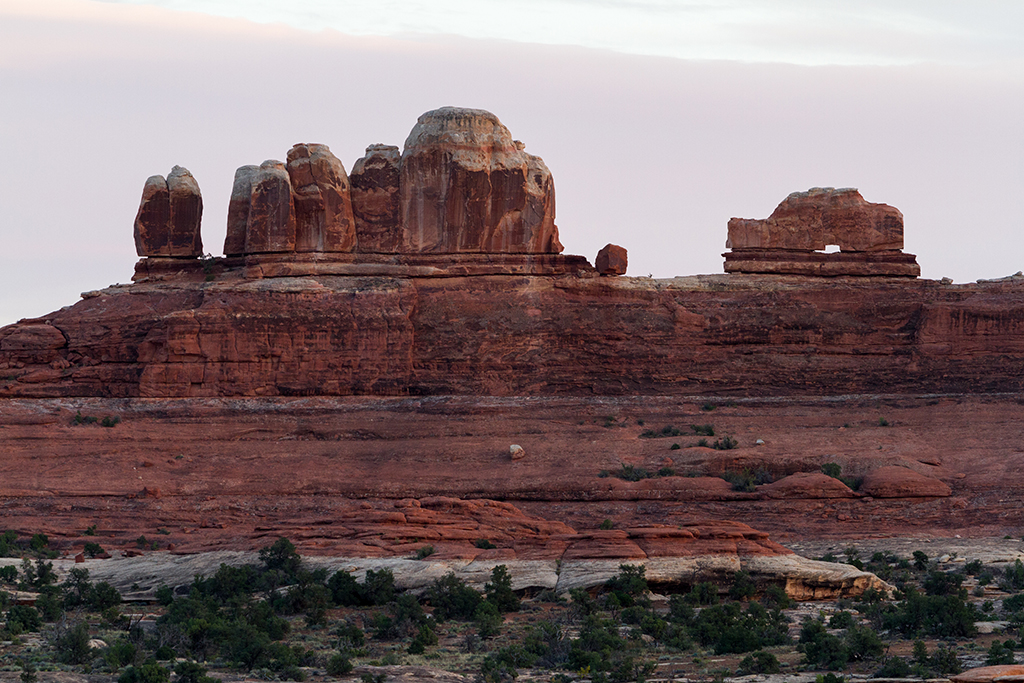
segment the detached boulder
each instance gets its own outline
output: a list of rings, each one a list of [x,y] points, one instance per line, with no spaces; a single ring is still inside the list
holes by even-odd
[[[608,244],[598,252],[595,264],[596,270],[603,275],[625,275],[627,268],[627,250],[617,245]]]
[[[134,236],[138,255],[144,257],[165,257],[196,258],[204,254],[201,236],[202,198],[198,183],[187,169],[175,165],[166,178],[159,175],[151,176],[145,183],[139,208],[134,224]]]
[[[951,495],[950,487],[938,479],[916,472],[906,467],[894,466],[885,466],[871,471],[864,478],[859,489],[861,493],[878,498],[940,497],[946,497]]]

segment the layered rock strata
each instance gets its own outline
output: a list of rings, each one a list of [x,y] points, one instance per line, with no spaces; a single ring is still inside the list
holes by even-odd
[[[187,169],[175,165],[166,178],[159,175],[151,176],[145,183],[139,209],[134,224],[134,238],[138,255],[144,257],[196,258],[204,254],[201,236],[202,198],[198,183]]]
[[[766,220],[733,218],[729,221],[725,272],[776,273],[829,276],[844,275],[876,275],[918,277],[920,270],[913,255],[903,253],[903,217],[900,211],[891,206],[866,202],[856,189],[813,188],[809,191],[791,193]],[[840,247],[838,254],[823,252],[830,245]]]
[[[1016,280],[952,286],[925,280],[866,280],[859,284],[822,279],[724,275],[659,280],[586,276],[482,275],[473,278],[303,274],[295,262],[278,262],[282,277],[250,279],[251,267],[215,262],[210,274],[196,261],[191,272],[174,271],[137,283],[93,292],[74,306],[0,329],[0,396],[154,396],[381,395],[650,395],[654,394],[833,395],[860,393],[1018,392],[1024,389],[1024,283]]]

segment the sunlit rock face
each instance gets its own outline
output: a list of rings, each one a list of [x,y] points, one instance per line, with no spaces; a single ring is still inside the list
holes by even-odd
[[[151,176],[145,183],[139,209],[134,224],[134,236],[137,254],[144,257],[171,257],[194,258],[202,255],[203,249],[200,230],[203,205],[199,185],[188,170],[175,165],[166,178],[159,175]]]
[[[410,253],[458,253],[481,252],[523,253],[560,253],[562,249],[554,221],[554,186],[550,172],[541,159],[525,152],[523,144],[514,140],[506,127],[491,113],[481,110],[444,107],[421,115],[406,141],[400,167],[401,250]]]

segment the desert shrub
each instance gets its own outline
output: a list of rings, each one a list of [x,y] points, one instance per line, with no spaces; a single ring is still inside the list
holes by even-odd
[[[87,557],[93,558],[104,553],[104,549],[97,542],[86,542],[83,549],[83,554]]]
[[[17,543],[17,533],[11,530],[7,530],[0,534],[0,557],[5,557],[16,556],[21,553]]]
[[[91,660],[91,649],[89,645],[90,636],[88,624],[84,622],[79,622],[63,630],[56,635],[53,642],[55,650],[59,653],[58,657],[62,662],[70,664],[83,664]]]
[[[931,596],[918,593],[914,588],[908,586],[902,600],[897,603],[876,606],[875,620],[882,628],[894,630],[908,637],[927,635],[943,638],[966,638],[976,634],[974,623],[978,616],[974,607],[958,595]]]
[[[208,676],[206,667],[205,667],[194,661],[182,661],[175,664],[174,671],[177,675],[176,683],[218,683],[218,679]]]
[[[16,635],[28,631],[38,631],[42,624],[42,619],[37,609],[34,607],[26,605],[13,605],[9,609],[6,615],[6,628],[11,634]]]
[[[118,678],[118,683],[167,683],[170,678],[170,670],[162,666],[154,660],[145,663],[138,667],[130,666],[126,668]]]
[[[975,576],[981,573],[983,569],[983,565],[982,561],[978,559],[967,562],[964,567],[964,573],[971,576]]]
[[[264,566],[264,579],[270,587],[286,584],[294,581],[302,565],[301,557],[296,550],[294,545],[287,539],[282,537],[271,545],[263,548],[259,552],[259,557]]]
[[[921,571],[927,569],[928,561],[928,556],[923,551],[917,550],[918,551],[913,551],[912,556],[914,568]]]
[[[1014,663],[1014,653],[1012,647],[1007,647],[1004,643],[997,640],[992,643],[987,653],[986,662],[987,665],[1002,665]]]
[[[494,549],[498,547],[495,544],[488,540],[483,538],[475,540],[474,545],[475,547],[481,549]]]
[[[427,591],[429,602],[434,608],[434,617],[440,621],[451,619],[469,620],[473,618],[477,607],[482,599],[480,594],[456,576],[452,571],[434,582]]]
[[[641,565],[619,564],[619,573],[611,578],[605,583],[604,588],[614,597],[617,604],[623,607],[629,607],[633,605],[640,605],[648,608],[651,602],[647,596],[648,586],[645,574],[645,567]]]
[[[691,429],[692,429],[695,435],[702,436],[715,436],[714,426],[710,424],[705,424],[703,425],[691,425]]]
[[[734,573],[732,583],[729,589],[729,594],[732,599],[737,600],[747,600],[753,597],[756,592],[756,586],[754,582],[751,578],[749,572],[741,570]]]
[[[328,661],[325,668],[328,675],[336,677],[347,675],[354,669],[353,664],[347,656],[339,652],[333,655]]]
[[[711,446],[714,450],[732,450],[738,446],[738,441],[730,436],[725,436],[724,438],[716,440]]]
[[[855,622],[852,614],[844,610],[840,610],[832,615],[829,621],[829,628],[834,629],[845,629],[853,626]]]
[[[770,609],[785,609],[791,607],[794,602],[788,595],[782,587],[774,584],[766,588],[762,601],[765,606]]]
[[[364,604],[375,605],[386,605],[395,599],[396,592],[393,572],[388,567],[375,571],[367,569],[361,589],[362,597]]]
[[[945,572],[938,570],[931,570],[923,582],[923,587],[927,595],[944,595],[959,594],[962,583],[965,575],[952,572]]]
[[[436,551],[432,545],[425,545],[418,549],[415,556],[417,560],[421,560],[425,559],[431,555]]]
[[[602,530],[610,530],[614,528],[614,523],[610,519],[606,519],[602,521],[599,527]]]
[[[692,604],[703,605],[713,605],[718,603],[719,599],[717,586],[710,582],[702,582],[694,585],[691,590],[686,596],[686,600]]]
[[[821,468],[821,472],[834,479],[840,479],[842,471],[841,467],[838,463],[832,462],[822,464]]]
[[[740,603],[731,602],[705,608],[697,614],[691,631],[696,639],[705,647],[712,647],[716,654],[749,652],[768,646],[783,644],[789,642],[788,630],[784,616],[778,611],[769,611],[757,603],[750,603],[745,612]]]
[[[780,663],[774,654],[758,650],[748,655],[740,662],[739,667],[742,673],[747,674],[775,674],[780,672]]]
[[[1024,564],[1018,558],[1012,567],[1008,567],[1005,571],[1000,586],[1006,590],[1019,590],[1024,589]]]
[[[474,621],[477,627],[480,638],[484,639],[493,638],[499,634],[503,620],[497,606],[486,600],[478,604],[473,616]]]
[[[134,663],[139,652],[138,647],[133,643],[123,638],[122,637],[110,644],[103,654],[103,658],[108,667],[114,671],[118,670],[126,665]]]
[[[911,667],[907,660],[901,657],[895,656],[885,659],[882,666],[874,673],[874,677],[879,678],[908,678],[911,674]]]
[[[512,579],[506,565],[497,565],[492,570],[490,582],[485,584],[485,590],[486,600],[494,605],[500,613],[517,612],[520,608],[520,600],[512,588]]]
[[[634,482],[649,478],[652,475],[645,469],[628,464],[624,464],[613,474],[618,478],[628,481]]]
[[[6,565],[4,566],[0,566],[0,581],[7,583],[13,583],[17,581],[18,573],[17,567],[10,565]]]

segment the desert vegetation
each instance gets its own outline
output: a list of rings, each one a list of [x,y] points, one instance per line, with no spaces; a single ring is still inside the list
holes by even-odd
[[[309,568],[291,543],[283,538],[259,551],[259,565],[222,566],[214,573],[179,588],[159,587],[154,605],[128,606],[111,584],[91,581],[88,570],[72,568],[60,583],[43,549],[7,533],[8,548],[22,553],[21,565],[6,565],[1,574],[0,665],[30,683],[42,672],[58,670],[107,675],[123,683],[156,683],[172,679],[200,683],[233,671],[265,680],[304,680],[311,676],[381,678],[377,665],[418,664],[468,674],[488,682],[509,681],[525,673],[543,673],[554,679],[620,683],[674,675],[713,679],[736,674],[810,671],[922,678],[950,675],[967,666],[1014,661],[1024,620],[1024,563],[996,566],[970,560],[952,572],[918,550],[909,558],[878,552],[865,561],[851,545],[840,558],[831,553],[819,559],[852,564],[877,573],[896,587],[892,596],[870,590],[856,600],[795,604],[778,585],[759,585],[744,571],[716,583],[696,579],[667,594],[648,584],[643,565],[620,564],[618,573],[597,590],[574,589],[567,594],[515,592],[508,568],[497,564],[481,592],[449,572],[418,593],[398,590],[390,569],[367,570],[360,579],[348,572]],[[979,636],[978,623],[997,622],[1003,632]]]

